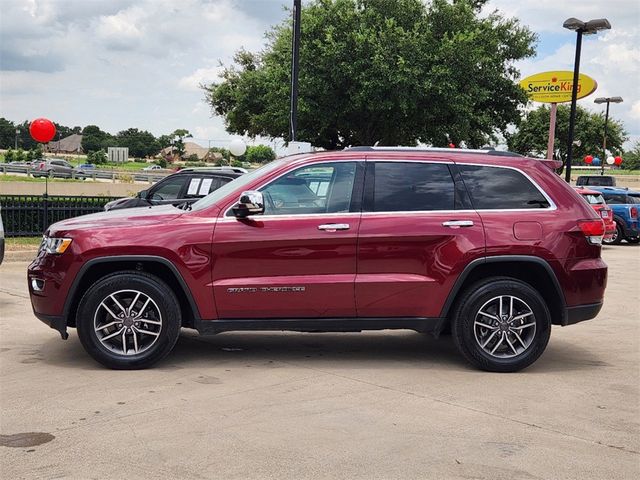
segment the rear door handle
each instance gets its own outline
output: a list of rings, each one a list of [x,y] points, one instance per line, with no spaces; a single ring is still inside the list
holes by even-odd
[[[317,227],[319,228],[317,229],[331,232],[339,230],[348,230],[350,227],[350,225],[345,223],[335,223],[333,224],[322,224]]]
[[[470,220],[453,220],[449,221],[446,221],[442,223],[443,226],[453,228],[466,227],[470,227],[474,225],[474,222]]]

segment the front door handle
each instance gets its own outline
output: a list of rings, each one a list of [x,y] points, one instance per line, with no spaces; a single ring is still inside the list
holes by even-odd
[[[322,224],[317,227],[319,228],[317,229],[331,232],[339,230],[348,230],[350,227],[350,225],[345,223],[334,223],[332,224]]]
[[[470,227],[474,225],[474,222],[470,220],[453,220],[449,221],[446,221],[442,223],[443,226],[453,228],[466,227]]]

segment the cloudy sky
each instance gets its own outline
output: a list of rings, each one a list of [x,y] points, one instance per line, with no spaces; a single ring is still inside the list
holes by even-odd
[[[221,118],[212,118],[198,84],[216,80],[219,60],[228,64],[233,53],[240,47],[256,51],[264,44],[264,31],[287,16],[284,6],[290,0],[0,0],[0,116],[17,121],[43,116],[69,126],[95,124],[112,133],[130,127],[145,129],[159,135],[181,128],[189,129],[199,143],[222,145],[229,140]],[[563,21],[571,15],[581,19],[608,17],[613,30],[584,39],[581,71],[595,78],[599,86],[595,94],[578,102],[584,107],[600,110],[593,102],[595,96],[623,96],[624,104],[612,106],[612,115],[623,120],[632,138],[628,145],[640,139],[640,93],[637,85],[640,74],[640,2],[635,0],[492,0],[488,7],[518,18],[540,35],[537,57],[519,63],[522,76],[551,69],[572,69],[576,35],[562,28]]]

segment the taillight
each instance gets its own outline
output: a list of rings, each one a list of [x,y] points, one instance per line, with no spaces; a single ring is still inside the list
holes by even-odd
[[[630,214],[631,218],[633,218],[637,219],[638,217],[638,212],[637,207],[633,206],[635,207],[630,207]]]
[[[595,219],[593,220],[579,220],[578,224],[581,230],[589,243],[594,245],[598,245],[602,244],[602,240],[605,232],[605,228],[604,223],[601,219]]]

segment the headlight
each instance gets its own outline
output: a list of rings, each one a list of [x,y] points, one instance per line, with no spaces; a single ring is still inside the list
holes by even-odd
[[[60,254],[64,253],[72,242],[72,239],[68,238],[60,238],[46,237],[46,235],[43,239],[43,246],[47,253],[52,254]]]

